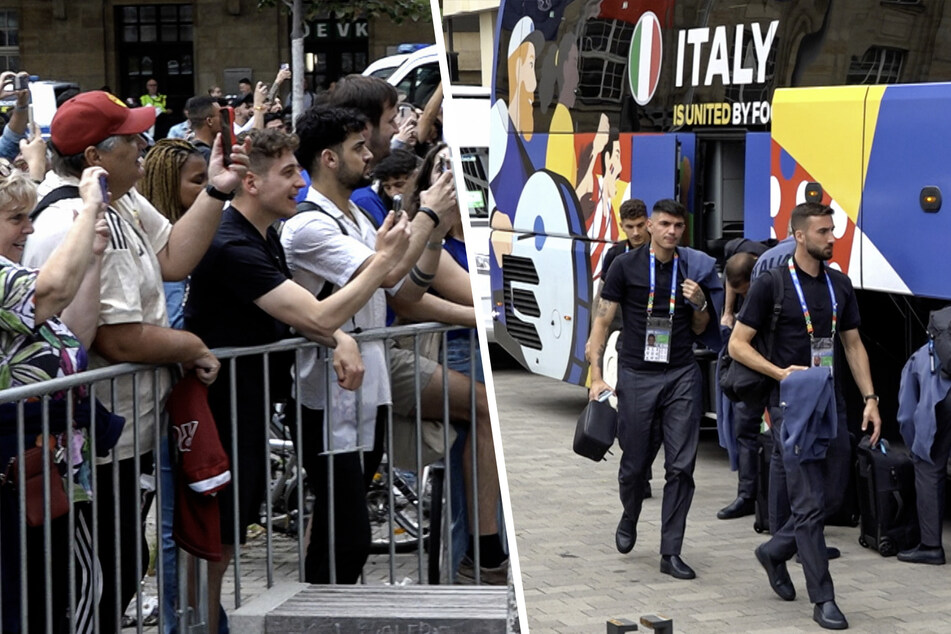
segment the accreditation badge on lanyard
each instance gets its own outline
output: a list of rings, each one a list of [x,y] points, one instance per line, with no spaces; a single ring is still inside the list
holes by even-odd
[[[656,282],[656,260],[654,251],[652,246],[650,252],[650,286],[647,307],[647,316],[644,349],[644,360],[648,362],[669,363],[670,357],[670,348],[672,341],[672,328],[675,309],[677,276],[679,257],[675,250],[671,275],[671,286],[669,304],[669,313],[667,318],[653,317],[653,311]]]
[[[792,256],[788,262],[789,271],[802,308],[807,330],[810,340],[810,359],[809,363],[811,367],[825,367],[829,369],[830,373],[834,373],[834,340],[837,324],[837,302],[832,284],[828,272],[824,271],[832,307],[832,324],[830,337],[815,337],[810,313],[796,271]]]

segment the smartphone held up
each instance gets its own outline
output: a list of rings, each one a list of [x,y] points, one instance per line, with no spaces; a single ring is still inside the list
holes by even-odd
[[[228,167],[231,163],[231,154],[233,146],[237,143],[236,137],[234,131],[234,123],[235,117],[234,112],[234,108],[230,106],[221,107],[220,113],[221,121],[221,141],[223,153],[224,165]]]

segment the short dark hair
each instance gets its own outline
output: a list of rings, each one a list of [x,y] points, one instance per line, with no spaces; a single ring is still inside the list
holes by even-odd
[[[428,189],[433,185],[432,178],[432,173],[437,157],[442,150],[449,146],[444,142],[438,142],[430,148],[420,165],[410,191],[409,199],[404,199],[404,208],[412,217],[420,207],[420,197],[422,192]]]
[[[726,261],[724,269],[724,275],[729,285],[735,288],[745,283],[750,282],[754,266],[758,258],[754,254],[747,252],[741,252],[733,255]]]
[[[805,202],[796,206],[791,213],[790,225],[793,232],[804,229],[809,217],[831,216],[835,213],[832,208],[821,203],[809,202]]]
[[[279,112],[266,112],[264,116],[264,124],[266,125],[272,121],[279,120],[283,123],[284,121],[284,117],[283,113]]]
[[[243,77],[237,82],[240,84],[246,84],[251,85],[251,79],[247,77]]]
[[[193,130],[205,126],[205,119],[214,114],[214,104],[218,102],[215,98],[208,96],[195,96],[186,101],[185,108],[188,114],[188,119],[191,124]]]
[[[373,177],[382,181],[388,178],[412,174],[416,170],[418,163],[417,155],[409,151],[401,149],[397,149],[392,151],[389,155],[383,158],[373,169]]]
[[[252,129],[246,134],[241,136],[242,142],[246,138],[251,139],[251,148],[249,154],[249,164],[250,171],[259,174],[267,170],[270,166],[270,161],[280,156],[286,151],[295,152],[299,146],[299,140],[297,135],[288,133],[281,129]]]
[[[673,216],[686,219],[686,209],[681,203],[673,199],[661,199],[655,202],[651,213],[656,212],[666,213]]]
[[[388,108],[396,106],[399,96],[396,88],[380,78],[352,74],[339,79],[327,97],[329,105],[338,107],[354,109],[363,114],[373,126],[378,127],[384,111]]]
[[[647,210],[646,205],[642,200],[633,198],[623,201],[618,212],[622,221],[627,220],[635,220],[642,217],[647,217]]]
[[[316,106],[304,113],[296,122],[296,128],[300,141],[296,154],[299,163],[308,171],[313,171],[318,157],[324,149],[331,148],[344,142],[350,134],[362,132],[367,126],[367,119],[356,110],[336,107]]]

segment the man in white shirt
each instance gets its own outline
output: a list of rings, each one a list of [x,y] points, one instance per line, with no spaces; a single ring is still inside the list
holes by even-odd
[[[365,368],[363,388],[358,394],[334,388],[330,396],[331,407],[329,442],[325,447],[323,413],[327,406],[325,364],[312,349],[304,352],[300,366],[303,448],[300,454],[316,499],[311,539],[305,564],[305,579],[312,583],[357,583],[369,552],[370,530],[365,494],[382,456],[382,430],[392,398],[384,342],[376,341],[361,344]],[[366,178],[371,154],[365,137],[366,119],[353,110],[319,107],[307,112],[296,124],[301,140],[297,158],[310,172],[312,181],[303,209],[285,223],[281,238],[293,279],[319,297],[334,289],[346,286],[376,258],[377,230],[367,215],[349,200],[354,187]],[[410,244],[375,293],[344,329],[354,332],[386,326],[386,292],[411,299],[420,297],[435,273],[441,250],[427,248],[430,243],[439,244],[453,220],[455,193],[449,178],[442,178],[423,198],[433,207],[412,220]],[[327,486],[331,462],[324,454],[334,452],[333,464],[336,569],[330,570]],[[359,450],[365,450],[362,466]]]

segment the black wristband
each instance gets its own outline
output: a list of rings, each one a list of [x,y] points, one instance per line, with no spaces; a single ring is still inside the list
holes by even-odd
[[[438,215],[430,207],[421,206],[418,211],[428,216],[433,222],[436,228],[439,224],[440,220]]]
[[[234,191],[227,193],[221,191],[215,188],[212,184],[208,184],[205,188],[205,192],[211,197],[215,199],[223,202],[227,202],[232,200],[235,195]]]

